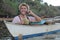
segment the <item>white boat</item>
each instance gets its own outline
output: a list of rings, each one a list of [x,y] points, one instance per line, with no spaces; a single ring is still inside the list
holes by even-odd
[[[22,34],[22,38],[25,39],[34,37],[43,36],[45,34],[53,34],[57,32],[60,32],[60,23],[57,23],[49,25],[24,25],[14,24],[10,22],[5,22],[6,26],[11,34],[13,36],[15,40],[18,40],[18,35],[21,34]]]

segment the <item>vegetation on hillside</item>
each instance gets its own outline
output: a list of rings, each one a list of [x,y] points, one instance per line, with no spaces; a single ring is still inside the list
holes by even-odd
[[[34,0],[36,1],[32,0],[34,1],[30,0],[0,0],[0,15],[7,15],[11,17],[15,16],[13,15],[18,15],[18,5],[21,3],[27,3],[30,7],[31,9],[29,10],[31,10],[35,13],[40,16],[52,17],[56,16],[60,16],[60,7],[56,7],[51,5],[46,4],[48,3],[42,3],[44,4],[40,3],[43,1],[41,0]]]

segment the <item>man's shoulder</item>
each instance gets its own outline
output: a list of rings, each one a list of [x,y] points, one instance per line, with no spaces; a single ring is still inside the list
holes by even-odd
[[[16,18],[18,18],[18,16],[13,17]]]
[[[15,18],[19,17],[17,16],[13,17]]]

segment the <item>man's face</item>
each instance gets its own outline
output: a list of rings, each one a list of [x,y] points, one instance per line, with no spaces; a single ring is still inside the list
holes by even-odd
[[[27,11],[27,7],[25,6],[21,6],[20,10],[21,14],[25,15]]]

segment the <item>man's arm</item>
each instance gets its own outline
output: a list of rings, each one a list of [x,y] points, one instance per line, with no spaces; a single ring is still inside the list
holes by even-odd
[[[41,21],[41,18],[35,14],[30,10],[29,14],[35,17],[36,21]]]

